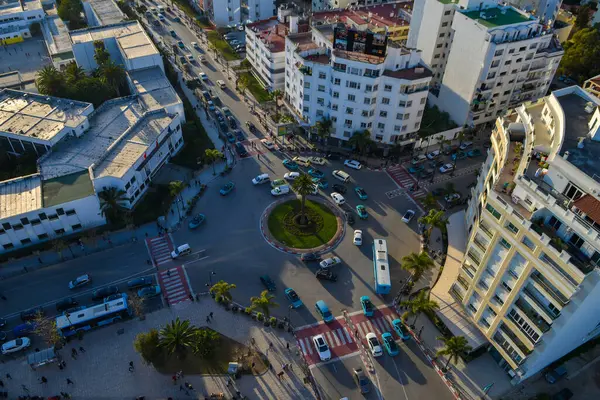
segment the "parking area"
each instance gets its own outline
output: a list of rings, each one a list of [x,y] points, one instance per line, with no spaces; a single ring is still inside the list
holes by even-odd
[[[37,38],[33,38],[20,43],[0,47],[0,73],[4,73],[12,71],[20,71],[23,81],[27,81],[35,79],[36,72],[45,66],[51,64],[51,59],[49,55],[44,41]]]

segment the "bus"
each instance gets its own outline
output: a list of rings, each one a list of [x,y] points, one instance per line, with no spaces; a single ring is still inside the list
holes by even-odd
[[[59,334],[63,337],[69,337],[75,335],[80,331],[88,331],[94,328],[110,324],[132,315],[127,302],[128,295],[123,293],[120,299],[108,301],[102,304],[82,309],[78,311],[71,313],[66,312],[56,318],[56,327]]]
[[[373,248],[374,279],[375,293],[384,295],[390,293],[391,289],[391,284],[388,259],[387,244],[384,239],[374,239]]]

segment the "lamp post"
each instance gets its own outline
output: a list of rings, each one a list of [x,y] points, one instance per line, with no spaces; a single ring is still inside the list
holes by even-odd
[[[288,328],[291,328],[291,312],[294,307],[292,306],[294,305],[289,305],[288,308]]]
[[[214,270],[209,273],[209,283],[206,284],[206,287],[211,288],[213,286],[212,281],[212,276],[217,274],[216,273]]]

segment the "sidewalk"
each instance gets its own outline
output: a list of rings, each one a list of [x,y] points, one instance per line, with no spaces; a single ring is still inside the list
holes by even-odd
[[[61,370],[55,365],[41,366],[34,372],[23,362],[25,354],[19,355],[17,359],[0,364],[0,375],[4,383],[3,391],[8,391],[9,399],[26,394],[20,385],[26,385],[31,395],[52,396],[66,391],[74,398],[117,398],[132,399],[142,395],[148,398],[203,398],[214,392],[223,392],[228,399],[234,395],[227,386],[227,376],[202,376],[185,374],[183,381],[189,382],[195,389],[189,396],[180,390],[179,384],[173,385],[171,377],[177,370],[162,375],[152,367],[145,365],[132,346],[137,334],[159,328],[177,317],[190,320],[197,327],[206,326],[205,317],[212,311],[214,315],[213,321],[209,324],[211,328],[241,343],[248,344],[252,337],[259,350],[267,355],[274,368],[259,376],[244,375],[234,383],[237,389],[249,399],[316,399],[311,388],[303,383],[303,375],[293,336],[278,329],[266,328],[246,316],[226,311],[209,297],[203,297],[200,301],[162,309],[147,315],[144,321],[134,320],[101,328],[85,334],[82,341],[75,340],[60,351],[67,364],[66,370]],[[292,363],[293,369],[287,372],[284,379],[279,380],[276,375],[285,363]],[[68,358],[71,348],[85,347],[86,353],[80,353],[76,360]],[[134,361],[135,370],[132,374],[127,370],[129,361]],[[43,385],[38,382],[41,376],[47,377],[48,383]],[[75,385],[67,385],[67,378],[73,381]],[[4,379],[9,372],[13,379]],[[286,343],[290,343],[290,350],[286,350]],[[269,343],[273,343],[273,348],[269,350]]]

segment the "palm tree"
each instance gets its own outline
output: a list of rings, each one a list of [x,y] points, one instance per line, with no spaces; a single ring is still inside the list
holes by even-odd
[[[306,196],[314,192],[314,184],[311,179],[309,175],[305,174],[301,174],[292,184],[294,191],[301,196],[301,207],[300,218],[302,222],[306,222],[305,208],[305,204]]]
[[[444,369],[447,370],[450,363],[452,361],[456,364],[460,356],[469,353],[472,349],[472,347],[468,345],[468,342],[466,338],[462,336],[454,336],[449,338],[443,337],[436,338],[444,343],[444,348],[437,351],[437,356],[448,356],[447,362]]]
[[[437,200],[433,194],[429,192],[426,196],[427,197],[423,198],[422,202],[426,209],[428,209],[428,210],[436,208]]]
[[[179,202],[182,202],[181,195],[181,194],[185,188],[185,184],[182,181],[178,180],[176,181],[171,181],[168,186],[169,186],[169,193],[172,198],[174,198],[176,203],[179,215],[181,215],[181,212],[179,208]]]
[[[270,98],[275,101],[275,104],[278,109],[279,107],[279,99],[283,96],[283,92],[281,90],[277,89],[275,90],[273,90],[270,94]]]
[[[347,142],[358,150],[360,155],[364,156],[365,151],[369,148],[372,147],[375,142],[371,138],[371,134],[369,130],[360,131],[354,132],[353,136],[351,136]]]
[[[437,302],[430,300],[428,296],[429,296],[427,290],[422,290],[412,299],[400,302],[401,306],[406,307],[408,311],[401,316],[405,320],[410,316],[414,316],[415,318],[412,324],[410,324],[414,326],[417,320],[420,313],[429,313],[434,311],[440,307]]]
[[[238,76],[240,77],[236,80],[236,86],[244,96],[245,90],[248,88],[249,84],[249,78],[246,72],[242,74]]]
[[[125,83],[126,75],[125,69],[121,66],[116,64],[111,60],[109,60],[100,66],[100,72],[110,87],[112,87],[116,92],[118,97],[121,97],[120,90],[121,86]]]
[[[212,165],[213,169],[213,175],[216,175],[215,166],[215,162],[218,160],[223,158],[223,154],[219,151],[215,149],[206,149],[205,152],[205,158],[210,165]]]
[[[217,55],[217,49],[215,45],[213,45],[215,44],[209,41],[208,44],[208,48],[214,52],[215,56]]]
[[[434,266],[434,263],[427,253],[423,251],[419,253],[412,253],[402,258],[401,268],[411,272],[412,276],[411,277],[412,282],[416,282],[422,277],[423,273],[430,269]]]
[[[46,95],[57,96],[62,96],[66,91],[66,84],[65,79],[63,74],[59,71],[52,65],[47,65],[40,70],[37,74],[36,82],[36,86],[39,92]]]
[[[112,223],[116,222],[120,213],[123,209],[123,203],[129,199],[126,196],[126,192],[115,187],[109,187],[98,193],[98,196],[100,200],[101,211],[102,215],[106,217]]]
[[[230,284],[222,280],[216,283],[209,289],[210,293],[215,295],[216,298],[220,297],[228,301],[232,300],[231,290],[236,288],[236,284]]]
[[[177,357],[184,357],[187,350],[194,349],[196,341],[195,342],[197,328],[191,324],[189,320],[181,321],[178,317],[176,320],[172,321],[159,330],[159,344],[167,350],[168,354],[177,354]]]
[[[463,144],[463,140],[465,136],[464,132],[462,131],[458,133],[456,137],[459,141],[459,149],[462,144]],[[458,158],[458,154],[456,154],[456,156],[453,161],[453,168],[451,172],[451,176],[454,176],[455,169]]]
[[[79,66],[74,62],[69,63],[65,69],[66,81],[69,86],[74,85],[81,80],[86,77],[85,72],[83,68]]]
[[[427,226],[428,237],[430,237],[432,231],[434,227],[442,230],[446,226],[448,222],[443,211],[439,210],[430,210],[428,214],[419,218],[419,222],[425,226]]]
[[[332,121],[329,117],[326,117],[316,122],[317,135],[321,140],[322,143],[326,143],[326,139],[330,136],[333,122]]]
[[[251,302],[250,308],[253,310],[259,309],[262,310],[267,319],[270,315],[270,308],[278,307],[280,305],[273,301],[274,295],[270,294],[268,290],[265,290],[261,292],[260,296],[256,297],[255,296],[250,298]]]

